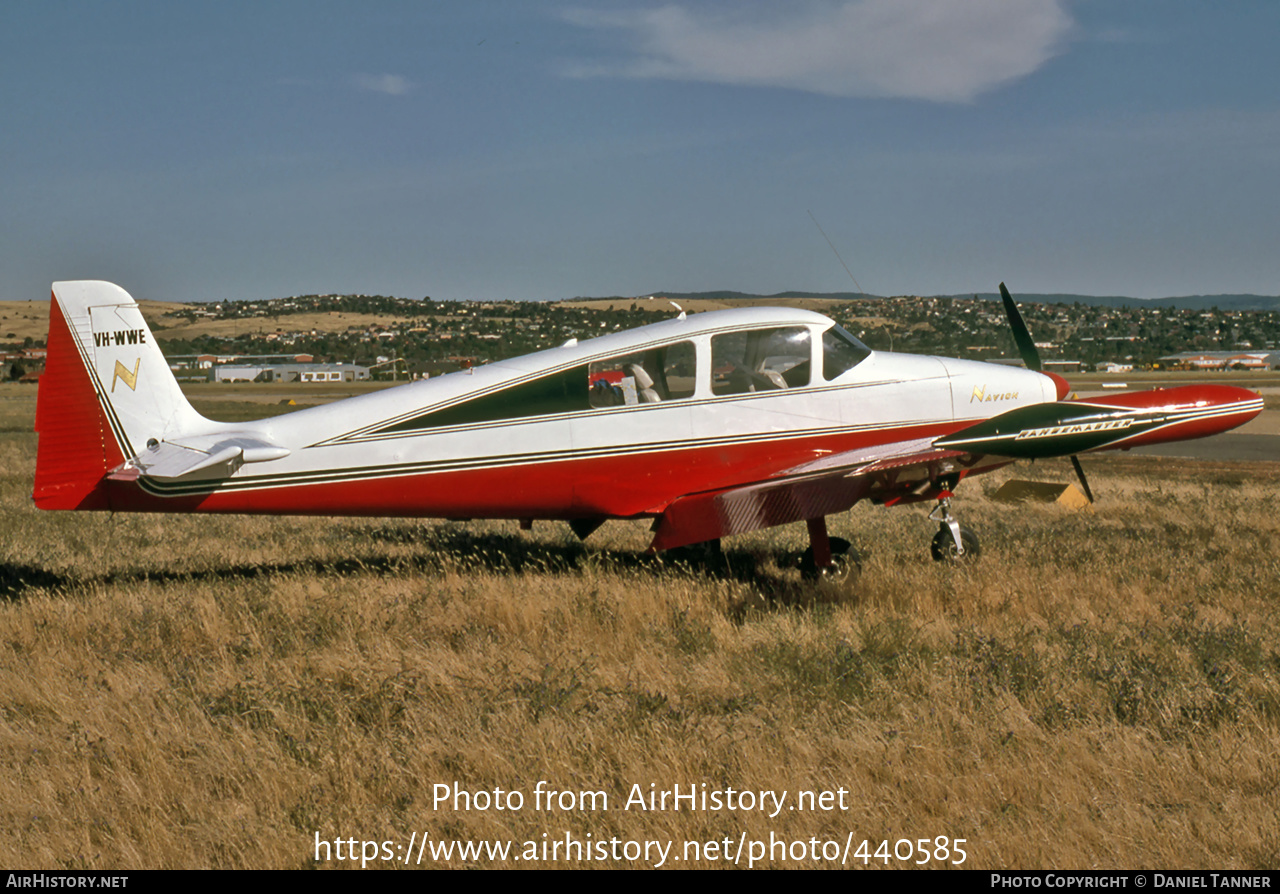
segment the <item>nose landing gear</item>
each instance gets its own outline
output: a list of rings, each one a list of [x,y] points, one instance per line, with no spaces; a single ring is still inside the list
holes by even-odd
[[[950,494],[939,498],[938,506],[928,515],[929,520],[939,522],[939,530],[931,542],[931,556],[936,561],[950,561],[955,562],[976,557],[980,554],[980,545],[977,537],[971,530],[961,527],[957,519],[950,512]]]

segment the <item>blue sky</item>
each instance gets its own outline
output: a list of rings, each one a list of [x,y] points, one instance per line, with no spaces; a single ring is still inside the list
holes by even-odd
[[[0,298],[44,298],[55,279],[114,280],[138,297],[175,300],[259,298],[314,292],[363,292],[446,299],[538,299],[712,289],[841,291],[853,286],[809,215],[816,217],[865,291],[881,294],[988,292],[1002,279],[1015,291],[1147,296],[1280,291],[1280,3],[1218,0],[828,0],[655,3],[628,2],[14,2],[0,3]]]

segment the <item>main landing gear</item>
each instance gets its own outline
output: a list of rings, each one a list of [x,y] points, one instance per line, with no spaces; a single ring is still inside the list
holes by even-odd
[[[695,569],[708,570],[724,569],[725,560],[720,539],[713,540],[681,546],[666,550],[663,554],[663,561],[672,564],[685,564]]]
[[[800,561],[800,570],[805,579],[850,587],[857,579],[861,570],[859,559],[850,542],[842,538],[829,537],[824,516],[806,520],[811,544],[802,555]]]
[[[931,547],[931,555],[934,560],[955,562],[976,557],[980,554],[980,545],[977,537],[971,530],[961,527],[950,511],[950,494],[940,497],[937,507],[928,515],[929,520],[939,522],[939,530],[932,540]]]

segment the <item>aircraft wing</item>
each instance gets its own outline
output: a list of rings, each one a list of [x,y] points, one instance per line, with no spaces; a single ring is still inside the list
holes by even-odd
[[[661,550],[846,511],[863,498],[891,504],[936,498],[940,491],[933,483],[950,475],[956,480],[975,470],[984,458],[964,451],[932,447],[932,439],[924,438],[834,454],[787,470],[769,479],[729,488],[685,495],[669,504],[660,517],[650,549]],[[1011,460],[999,459],[993,464],[1002,465]]]

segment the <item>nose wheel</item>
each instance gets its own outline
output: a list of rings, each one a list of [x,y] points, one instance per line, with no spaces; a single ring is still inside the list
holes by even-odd
[[[939,529],[931,544],[931,556],[936,561],[948,561],[955,562],[976,557],[980,554],[980,545],[977,537],[971,530],[961,527],[956,518],[950,512],[950,497],[943,497],[928,518],[939,523]]]

